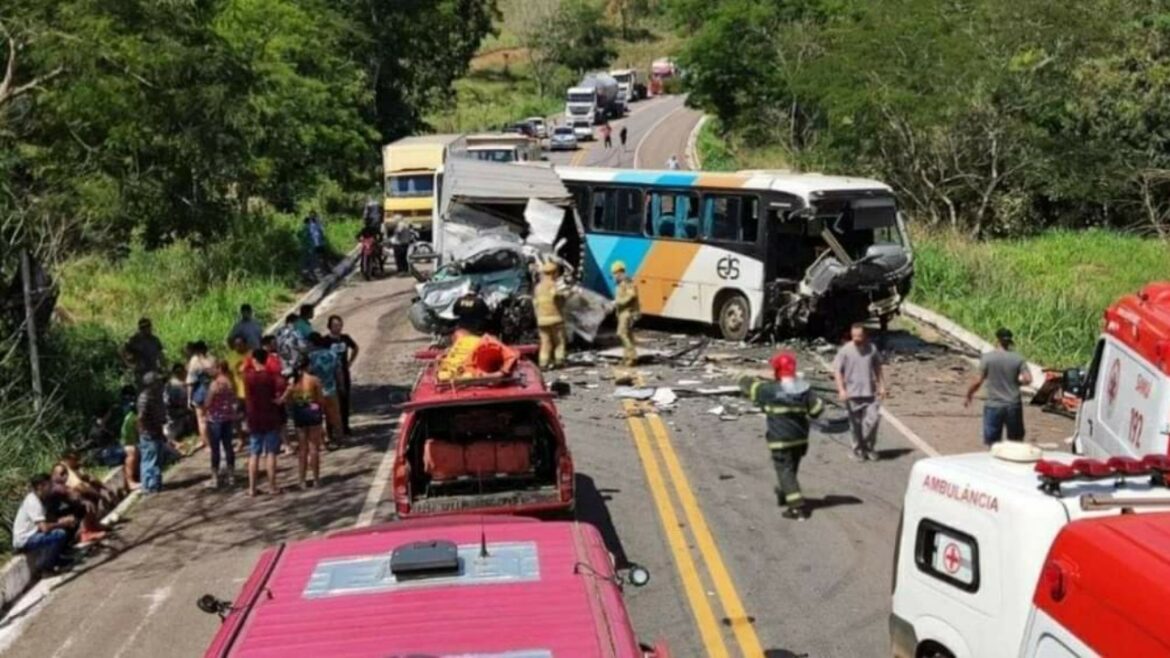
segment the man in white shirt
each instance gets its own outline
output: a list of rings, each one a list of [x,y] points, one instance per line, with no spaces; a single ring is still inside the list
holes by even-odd
[[[53,522],[47,522],[44,501],[49,495],[52,486],[49,474],[39,474],[30,479],[30,491],[23,501],[14,519],[12,533],[13,547],[16,552],[30,553],[36,551],[41,551],[36,566],[36,570],[55,569],[62,566],[60,558],[69,538],[69,530],[76,527],[77,521],[73,516],[65,516]]]

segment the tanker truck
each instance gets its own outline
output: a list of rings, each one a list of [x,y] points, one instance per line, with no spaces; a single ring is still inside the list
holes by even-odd
[[[579,84],[567,90],[565,117],[567,123],[571,125],[584,119],[593,124],[598,124],[621,115],[621,107],[618,97],[618,83],[613,77],[603,74],[587,74]]]

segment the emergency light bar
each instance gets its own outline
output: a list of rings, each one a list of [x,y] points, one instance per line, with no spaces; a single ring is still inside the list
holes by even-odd
[[[1057,496],[1061,495],[1060,487],[1064,482],[1085,481],[1096,482],[1114,478],[1114,486],[1120,488],[1125,486],[1126,478],[1149,475],[1151,486],[1167,488],[1169,486],[1167,476],[1170,472],[1170,455],[1147,455],[1140,460],[1129,457],[1112,457],[1106,460],[1076,459],[1070,463],[1048,460],[1041,460],[1036,463],[1035,470],[1041,481],[1039,489],[1046,494]]]

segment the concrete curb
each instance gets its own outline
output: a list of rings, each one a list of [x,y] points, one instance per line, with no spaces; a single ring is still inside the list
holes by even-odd
[[[912,319],[930,326],[977,353],[981,354],[995,349],[993,345],[976,334],[962,327],[953,321],[933,311],[908,302],[903,302],[901,306],[901,312]],[[1026,392],[1034,394],[1037,387],[1043,383],[1044,377],[1044,369],[1035,363],[1026,362],[1034,384],[1021,388]]]
[[[702,166],[701,159],[697,150],[697,139],[700,131],[710,118],[709,115],[704,114],[693,128],[688,137],[684,154],[684,157],[689,168],[696,171],[701,170]]]
[[[37,580],[30,557],[24,554],[17,554],[0,569],[0,610],[6,610],[24,594]],[[343,281],[353,269],[359,254],[359,248],[355,247],[324,279],[309,290],[268,328],[267,332],[272,333],[283,323],[285,314],[296,311],[303,304],[318,304]],[[116,506],[103,517],[102,522],[106,524],[116,524],[140,497],[140,490],[129,491]],[[122,468],[118,468],[108,474],[102,481],[105,486],[116,491],[121,491],[126,488]]]
[[[291,313],[296,313],[302,305],[307,304],[317,305],[345,279],[353,269],[359,256],[360,247],[355,246],[343,260],[332,269],[330,273],[303,295],[271,323],[266,329],[266,334],[273,334],[284,322],[284,318]]]

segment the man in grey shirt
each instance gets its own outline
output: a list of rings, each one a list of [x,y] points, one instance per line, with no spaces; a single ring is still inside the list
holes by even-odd
[[[854,324],[851,329],[851,340],[838,351],[833,364],[833,371],[839,397],[846,407],[851,427],[854,459],[876,461],[875,443],[880,419],[880,400],[886,396],[881,357],[877,348],[869,341],[866,329],[862,324]]]
[[[1023,409],[1020,386],[1030,384],[1032,380],[1030,372],[1023,357],[1013,349],[1013,333],[1005,328],[999,328],[996,333],[997,346],[994,350],[984,353],[980,358],[979,375],[968,389],[964,406],[970,405],[976,392],[985,384],[986,396],[983,417],[983,442],[989,446],[1002,440],[1003,432],[1006,426],[1008,440],[1022,441],[1025,436]]]

